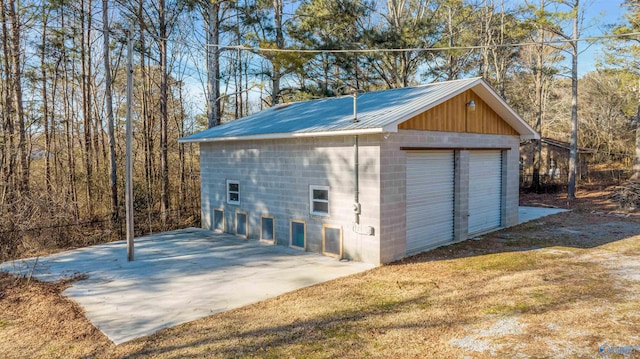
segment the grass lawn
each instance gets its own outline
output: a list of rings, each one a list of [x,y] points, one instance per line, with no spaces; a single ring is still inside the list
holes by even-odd
[[[640,219],[635,216],[623,216],[579,210],[550,217],[423,254],[360,274],[295,291],[263,302],[201,319],[117,346],[112,344],[84,318],[80,309],[59,294],[66,283],[48,284],[0,275],[0,356],[15,357],[183,358],[188,357],[340,358],[396,358],[583,357],[588,358],[601,357],[600,348],[611,357],[640,357]],[[630,350],[632,345],[639,348],[628,356],[614,353]]]

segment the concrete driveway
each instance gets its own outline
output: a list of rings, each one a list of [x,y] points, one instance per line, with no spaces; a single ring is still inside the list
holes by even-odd
[[[373,265],[355,262],[341,262],[335,259],[282,246],[267,245],[254,240],[243,240],[231,235],[214,233],[206,230],[192,228],[142,237],[135,240],[135,262],[126,262],[126,242],[121,241],[73,250],[41,258],[36,263],[34,258],[8,262],[0,264],[0,270],[26,276],[33,268],[33,277],[43,281],[54,281],[85,273],[87,278],[73,283],[63,294],[81,305],[90,321],[116,344],[154,333],[157,330],[256,302],[304,287],[371,269]]]
[[[519,224],[520,224],[541,218],[547,216],[569,211],[567,209],[555,208],[538,207],[520,206],[519,209]]]

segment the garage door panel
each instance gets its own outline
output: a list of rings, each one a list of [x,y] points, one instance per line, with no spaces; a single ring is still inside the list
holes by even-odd
[[[491,151],[474,151],[470,152],[469,161],[469,225],[468,230],[470,234],[481,232],[500,227],[501,223],[502,197],[502,152],[498,150]]]
[[[452,241],[453,237],[454,162],[453,151],[429,151],[431,152],[413,153],[407,153],[407,211],[406,216],[407,226],[406,253],[412,254],[427,250]]]
[[[418,225],[414,224],[412,228],[440,228],[440,226],[444,226],[447,230],[452,227],[450,222],[450,218],[445,216],[431,216],[427,219],[425,219],[425,216],[413,216],[407,218],[408,221],[412,221],[415,223],[429,221],[430,224]],[[425,233],[426,236],[430,233]],[[437,223],[440,222],[440,224]],[[447,235],[448,238],[448,232]]]
[[[425,205],[429,205],[430,203],[437,202],[448,201],[451,197],[447,195],[444,195],[440,196],[436,196],[425,199],[420,199],[416,200],[414,199],[415,203],[414,201],[410,206],[417,208],[423,207]]]

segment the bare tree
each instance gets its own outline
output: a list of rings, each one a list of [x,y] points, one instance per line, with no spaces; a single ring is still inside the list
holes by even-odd
[[[112,82],[110,53],[109,20],[109,0],[102,0],[102,7],[103,35],[103,54],[105,78],[105,100],[107,123],[109,142],[110,175],[111,203],[112,219],[118,220],[118,197],[117,174],[117,167],[115,141],[115,135],[113,109]]]
[[[220,99],[220,52],[219,48],[220,32],[220,22],[219,18],[220,12],[220,1],[216,0],[209,0],[206,5],[207,31],[208,46],[207,47],[207,99],[208,99],[207,108],[208,127],[210,128],[219,125],[221,122]]]
[[[1,10],[7,14],[3,16],[3,22],[4,55],[6,59],[5,67],[9,70],[7,80],[10,84],[5,95],[8,101],[7,106],[9,113],[14,115],[14,120],[9,119],[11,129],[15,129],[14,124],[17,124],[17,131],[18,139],[17,148],[18,158],[20,165],[20,179],[17,187],[21,193],[26,194],[29,190],[29,157],[27,151],[27,143],[25,121],[23,102],[22,77],[22,56],[23,52],[21,48],[21,26],[19,17],[17,11],[17,1],[13,0],[8,0],[8,2],[0,1]],[[15,161],[10,160],[10,167],[13,167]],[[6,22],[10,23],[10,27],[7,26]],[[13,168],[9,170],[13,173]]]
[[[575,199],[576,183],[576,174],[578,163],[578,60],[579,16],[579,0],[575,0],[572,2],[566,2],[564,3],[572,7],[572,34],[570,43],[572,60],[571,72],[572,90],[571,117],[571,132],[570,151],[569,168],[568,191],[567,196],[569,200]]]
[[[80,24],[82,29],[81,33],[79,46],[80,50],[82,106],[84,138],[84,159],[85,163],[86,179],[85,183],[87,211],[91,215],[93,211],[93,167],[92,162],[93,151],[92,144],[93,140],[92,127],[92,97],[90,87],[90,82],[92,77],[90,45],[91,22],[91,0],[82,0],[80,6]]]

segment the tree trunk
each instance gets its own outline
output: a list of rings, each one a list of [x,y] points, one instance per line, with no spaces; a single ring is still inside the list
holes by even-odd
[[[160,145],[161,149],[160,153],[161,171],[161,217],[163,224],[167,221],[167,212],[169,209],[169,193],[168,154],[167,142],[168,134],[167,128],[168,124],[168,113],[167,102],[168,96],[167,49],[167,26],[165,16],[165,0],[160,0],[159,5],[159,27],[160,75],[160,112],[161,116],[160,129]]]
[[[48,11],[46,8],[46,4],[43,3],[43,19],[41,39],[41,56],[40,58],[42,90],[41,88],[42,102],[43,129],[45,140],[45,187],[49,196],[51,196],[52,188],[50,157],[51,149],[51,137],[49,129],[49,106],[47,86],[47,69],[45,59],[47,39]]]
[[[92,191],[94,194],[94,199],[95,203],[102,203],[102,192],[96,183],[95,177],[102,167],[100,162],[101,158],[99,155],[100,151],[100,143],[99,139],[101,122],[96,107],[95,76],[93,72],[93,60],[92,31],[94,30],[93,19],[93,0],[87,0],[87,34],[86,38],[87,58],[87,73],[86,84],[88,103],[89,122],[91,127],[91,157],[94,177],[92,177]]]
[[[87,42],[87,33],[85,33],[86,2],[83,0],[80,5],[80,24],[82,28],[80,46],[81,69],[82,73],[81,80],[82,102],[84,145],[84,156],[86,176],[85,184],[87,212],[90,217],[93,213],[93,177],[92,154],[92,136],[91,103],[91,98],[90,91],[88,87],[89,79],[89,71],[87,51],[88,51]],[[89,31],[88,26],[86,31]]]
[[[538,29],[540,38],[540,46],[539,44],[536,60],[535,78],[536,94],[536,123],[535,130],[542,136],[543,108],[543,64],[545,32],[541,24]],[[535,191],[539,191],[541,186],[540,179],[540,174],[542,150],[542,138],[536,142],[536,149],[534,153],[532,180],[532,187]],[[540,0],[540,10],[543,14],[545,5],[544,0]]]
[[[207,70],[208,98],[207,115],[209,128],[219,125],[221,123],[220,100],[220,82],[219,49],[217,45],[219,45],[219,18],[220,4],[218,0],[210,0],[207,5],[208,25],[207,34],[209,46],[207,48]]]
[[[236,59],[234,69],[234,78],[236,86],[235,99],[235,110],[234,115],[235,119],[243,117],[243,72],[242,51],[238,49],[236,53],[237,58]],[[242,45],[242,39],[241,22],[238,9],[236,12],[236,42],[238,46]]]
[[[143,17],[144,9],[144,5],[143,0],[138,1],[138,14],[139,40],[140,75],[142,79],[141,108],[143,123],[143,141],[145,170],[146,200],[147,213],[149,217],[154,203],[154,190],[155,186],[154,169],[154,158],[153,125],[153,119],[150,113],[149,96],[151,85],[151,77],[148,73],[148,67],[146,63],[146,39],[144,35],[145,25]]]
[[[578,11],[579,7],[579,0],[575,0],[573,7],[573,29],[571,45],[572,49],[572,94],[571,117],[571,132],[570,149],[569,168],[568,189],[567,198],[571,200],[575,199],[576,183],[576,175],[578,163],[578,49],[579,15]]]
[[[241,118],[245,115],[244,106],[244,96],[245,88],[248,93],[248,87],[244,87],[243,81],[244,77],[243,77],[245,65],[243,62],[243,51],[238,50],[237,54],[238,58],[238,66],[237,73],[238,73],[237,104],[238,112],[236,118]],[[237,44],[240,45],[242,44],[243,36],[241,25],[242,25],[239,14],[239,11],[236,11],[237,40]]]
[[[481,50],[482,59],[481,64],[480,75],[483,79],[488,80],[489,76],[490,66],[490,48],[494,41],[493,38],[493,34],[491,29],[491,25],[493,21],[494,11],[493,4],[485,4],[482,14],[483,16],[480,22],[481,26],[481,36],[486,47],[483,47]]]
[[[74,94],[73,85],[70,85],[70,80],[75,72],[75,66],[72,66],[71,72],[68,67],[68,55],[65,46],[62,46],[61,59],[63,66],[63,95],[64,97],[63,120],[65,127],[65,137],[66,159],[68,170],[68,177],[69,184],[67,188],[67,194],[68,198],[71,202],[70,206],[75,220],[79,220],[79,208],[77,200],[76,165],[75,160],[73,140],[73,122],[74,118],[72,114],[73,111],[72,106]],[[64,11],[61,17],[61,28],[65,28],[66,24]]]
[[[114,221],[118,219],[118,201],[117,178],[117,168],[115,142],[115,135],[113,109],[112,88],[112,84],[110,60],[110,48],[108,15],[109,7],[109,0],[102,0],[102,7],[103,33],[103,41],[105,81],[105,96],[108,134],[109,142],[110,174],[111,206],[112,218]]]
[[[185,144],[181,143],[179,145],[179,173],[180,177],[179,190],[179,198],[180,200],[179,207],[181,211],[187,206],[186,171],[185,170]],[[179,100],[180,112],[179,119],[175,122],[178,129],[178,134],[180,138],[185,137],[184,125],[184,121],[186,117],[184,110],[184,102],[183,93],[182,82],[180,82],[179,91]]]
[[[8,4],[8,15],[11,22],[12,31],[11,32],[11,53],[13,84],[13,98],[16,122],[18,126],[18,149],[21,167],[20,190],[23,194],[29,192],[29,157],[27,152],[26,133],[23,104],[22,79],[22,72],[21,55],[22,51],[20,45],[20,25],[16,9],[16,1],[12,0]]]
[[[283,6],[282,0],[273,0],[274,16],[275,27],[276,41],[276,48],[280,49],[284,49],[284,37],[282,28]],[[278,104],[280,100],[280,92],[281,68],[279,62],[273,59],[272,65],[273,69],[272,80],[272,106]]]
[[[502,55],[504,56],[500,56],[499,64],[500,64],[499,68],[496,71],[497,79],[499,84],[499,88],[500,94],[505,99],[505,88],[506,68],[505,64],[506,56]],[[501,13],[500,38],[500,45],[502,46],[504,45],[505,25],[505,11],[504,0],[501,0],[501,10],[500,15]]]
[[[15,195],[16,182],[15,179],[15,166],[17,155],[15,148],[15,131],[13,114],[12,83],[9,79],[12,79],[12,66],[9,60],[12,57],[10,44],[10,35],[5,14],[6,4],[3,0],[0,0],[0,21],[2,24],[3,75],[7,80],[3,82],[3,99],[4,110],[2,114],[3,120],[3,126],[6,131],[3,156],[6,156],[4,160],[4,188],[8,189],[7,194],[4,198],[3,204],[12,202]]]
[[[448,29],[449,43],[449,47],[453,48],[455,44],[454,41],[454,33],[452,15],[452,11],[451,7],[448,7],[448,23],[447,25]],[[453,50],[449,50],[450,55],[448,57],[447,76],[447,80],[454,80],[456,77],[454,66],[455,58],[454,60]]]
[[[52,105],[57,103],[60,76],[64,76],[61,70],[61,64],[62,60],[59,56],[56,60],[56,65],[53,71],[52,70],[51,96],[50,100]],[[51,125],[50,129],[50,133],[52,152],[50,152],[56,154],[62,152],[58,150],[59,143],[56,139],[57,126],[55,126],[56,112],[52,109],[50,116],[50,121]],[[51,188],[58,193],[63,188],[59,182],[61,177],[59,171],[61,166],[57,165],[63,161],[57,161],[54,156],[53,167],[53,172],[52,176],[55,180],[56,186]]]
[[[635,136],[635,145],[633,161],[632,174],[630,180],[636,182],[640,182],[640,78],[638,81],[638,104],[636,117],[634,122],[636,127]]]

